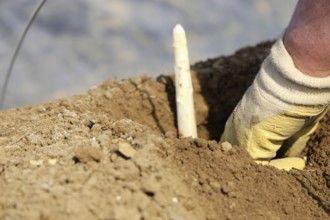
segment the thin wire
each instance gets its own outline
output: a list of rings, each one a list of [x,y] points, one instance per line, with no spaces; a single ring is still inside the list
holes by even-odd
[[[10,63],[9,67],[7,71],[6,76],[2,89],[0,101],[0,109],[4,108],[3,107],[4,102],[9,80],[12,72],[13,67],[20,49],[26,35],[31,25],[42,7],[46,1],[47,0],[41,0],[36,7],[28,21],[28,22],[18,42],[12,57]]]

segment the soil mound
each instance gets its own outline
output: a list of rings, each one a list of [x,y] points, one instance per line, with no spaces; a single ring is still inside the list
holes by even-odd
[[[178,139],[175,118],[176,114],[175,109],[173,76],[160,76],[156,80],[148,77],[141,77],[118,81],[110,80],[82,95],[52,101],[35,106],[28,106],[0,112],[0,219],[177,219],[329,219],[330,197],[330,114],[323,120],[318,130],[311,139],[305,152],[308,158],[307,168],[303,171],[294,170],[289,172],[281,171],[274,168],[255,164],[241,146],[222,146],[217,143],[222,132],[225,121],[246,89],[251,83],[263,60],[268,53],[272,42],[265,42],[253,47],[243,48],[231,56],[219,57],[196,63],[193,67],[193,80],[195,92],[195,100],[199,139]]]

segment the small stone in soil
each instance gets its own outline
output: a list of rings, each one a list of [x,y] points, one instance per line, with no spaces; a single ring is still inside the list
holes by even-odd
[[[43,165],[43,160],[30,160],[30,164],[33,166],[39,166]]]
[[[118,152],[122,155],[127,158],[131,158],[135,155],[136,151],[129,143],[124,142],[120,142],[118,145]]]
[[[49,159],[48,162],[49,165],[55,165],[57,163],[57,159]]]
[[[221,186],[219,182],[210,182],[210,184],[209,184],[212,189],[217,192],[220,192]]]
[[[73,159],[74,161],[79,162],[86,163],[90,161],[100,162],[104,155],[102,151],[98,148],[89,146],[86,146],[82,147],[77,147],[75,150],[75,155]]]
[[[222,184],[221,191],[225,194],[227,194],[233,191],[235,187],[234,183],[230,181],[226,183],[223,185]]]
[[[222,149],[227,152],[231,150],[232,149],[232,145],[228,142],[226,141],[222,143],[221,142]]]
[[[147,195],[152,196],[160,190],[161,186],[161,185],[156,179],[154,176],[148,176],[142,180],[142,189]]]

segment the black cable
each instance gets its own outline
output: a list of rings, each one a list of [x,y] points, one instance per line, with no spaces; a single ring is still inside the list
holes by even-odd
[[[12,70],[18,54],[25,37],[31,25],[42,7],[46,1],[47,0],[41,0],[33,12],[30,18],[29,19],[27,24],[18,42],[12,57],[10,63],[9,67],[7,71],[6,76],[2,89],[0,100],[0,109],[4,108],[3,107],[5,97],[7,90],[8,85]]]

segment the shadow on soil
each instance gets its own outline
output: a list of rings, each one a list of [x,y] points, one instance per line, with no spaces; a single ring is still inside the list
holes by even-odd
[[[206,126],[210,135],[210,139],[219,140],[224,128],[227,119],[243,95],[246,90],[251,84],[257,72],[259,71],[260,65],[269,52],[272,42],[268,41],[268,42],[261,43],[254,47],[247,47],[237,51],[234,55],[225,57],[219,57],[214,59],[210,59],[205,62],[199,62],[192,66],[192,70],[196,71],[196,76],[201,86],[201,93],[208,107],[208,114],[205,126]]]

